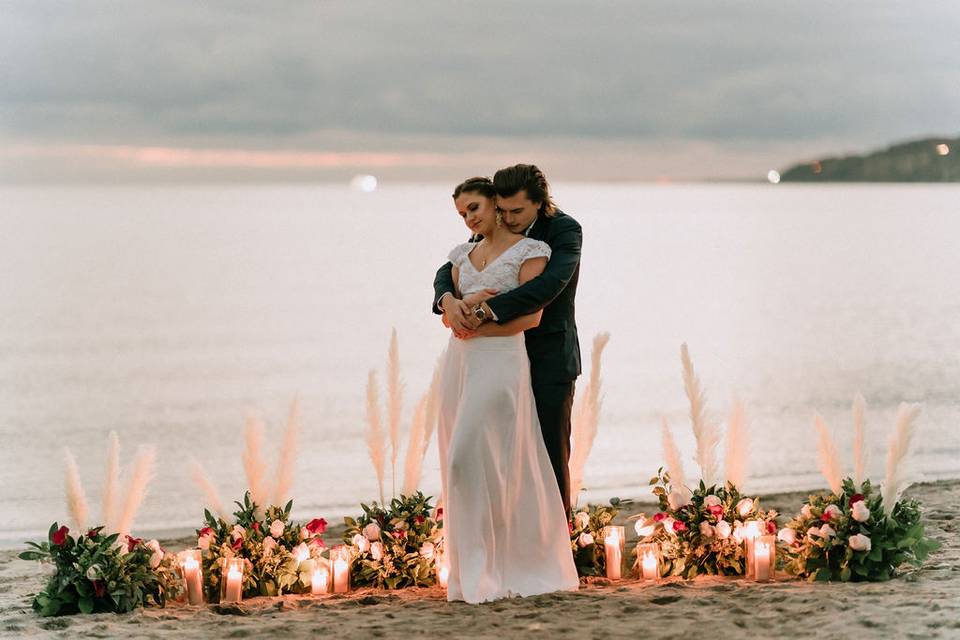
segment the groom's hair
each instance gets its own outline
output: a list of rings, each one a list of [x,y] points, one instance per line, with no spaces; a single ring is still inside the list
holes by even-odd
[[[549,193],[549,185],[543,173],[537,166],[530,164],[519,164],[501,169],[496,172],[493,179],[493,185],[498,196],[505,197],[511,197],[524,190],[529,201],[541,203],[539,212],[551,218],[556,212],[556,206]]]
[[[455,187],[452,197],[456,199],[463,193],[477,193],[487,198],[494,198],[496,194],[493,183],[489,177],[473,177],[467,179]]]

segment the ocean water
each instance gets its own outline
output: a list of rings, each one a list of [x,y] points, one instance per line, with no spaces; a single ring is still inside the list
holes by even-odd
[[[391,328],[398,330],[406,423],[449,336],[430,309],[433,273],[451,247],[467,235],[449,200],[450,184],[388,185],[369,195],[338,186],[22,187],[0,189],[0,541],[11,546],[64,519],[62,447],[73,449],[95,514],[98,509],[108,432],[119,432],[126,462],[140,443],[157,445],[158,467],[135,528],[141,533],[182,531],[199,525],[205,500],[189,479],[190,459],[203,463],[226,501],[240,498],[245,484],[241,460],[245,411],[254,409],[267,421],[267,456],[272,468],[290,401],[299,393],[304,424],[296,469],[295,516],[336,518],[378,495],[364,440],[365,383],[370,368],[383,374]],[[697,475],[680,373],[679,345],[687,341],[716,419],[723,420],[735,395],[744,401],[750,420],[750,491],[823,487],[817,468],[812,415],[819,410],[831,426],[850,465],[850,402],[858,390],[867,398],[868,472],[879,481],[898,402],[923,402],[913,462],[918,478],[960,477],[960,187],[947,185],[863,186],[558,184],[557,200],[585,229],[577,314],[586,365],[594,333],[612,333],[602,366],[604,398],[600,429],[587,467],[585,500],[648,496],[646,482],[661,463],[659,417],[670,419],[690,477]],[[427,455],[422,488],[435,495],[439,484],[435,444]]]

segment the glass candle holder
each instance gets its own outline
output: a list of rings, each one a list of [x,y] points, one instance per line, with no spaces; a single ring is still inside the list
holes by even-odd
[[[332,569],[333,593],[347,593],[350,589],[350,579],[351,551],[346,545],[336,545],[329,550],[330,561]]]
[[[321,558],[315,560],[314,568],[311,574],[311,595],[322,595],[330,592],[331,580],[330,566],[325,559]]]
[[[222,568],[221,587],[221,592],[220,603],[238,603],[242,601],[242,596],[245,564],[243,558],[230,558],[225,561]]]
[[[202,569],[202,555],[199,549],[184,550],[178,554],[178,558],[184,583],[184,590],[188,604],[193,605],[202,605],[204,602]]]
[[[446,589],[448,585],[449,573],[449,563],[446,554],[440,551],[435,554],[435,569],[437,582],[440,587]]]
[[[772,535],[764,535],[756,538],[753,551],[753,572],[752,577],[757,581],[763,582],[773,580],[776,568],[776,537]]]
[[[638,546],[638,557],[640,565],[640,577],[645,581],[657,581],[660,577],[660,552],[658,543],[643,543]]]
[[[624,527],[616,525],[609,525],[604,527],[602,531],[604,543],[606,573],[606,577],[610,579],[621,579],[622,575],[625,537],[624,532]]]
[[[754,574],[754,549],[756,539],[760,536],[763,529],[763,521],[757,520],[751,520],[744,523],[742,535],[744,548],[745,561],[745,570],[744,575],[751,578]]]

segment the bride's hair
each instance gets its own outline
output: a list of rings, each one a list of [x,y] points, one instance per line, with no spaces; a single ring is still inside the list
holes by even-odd
[[[472,177],[457,185],[452,195],[454,199],[458,198],[462,193],[477,193],[488,198],[494,198],[496,194],[492,180],[487,177]]]

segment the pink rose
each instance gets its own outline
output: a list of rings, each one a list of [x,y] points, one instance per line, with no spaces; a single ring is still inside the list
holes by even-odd
[[[724,511],[723,507],[720,505],[712,505],[707,508],[709,512],[713,517],[719,518],[723,515]]]
[[[673,525],[673,530],[677,532],[683,531],[687,529],[687,527],[685,523],[679,520],[674,520]]]

